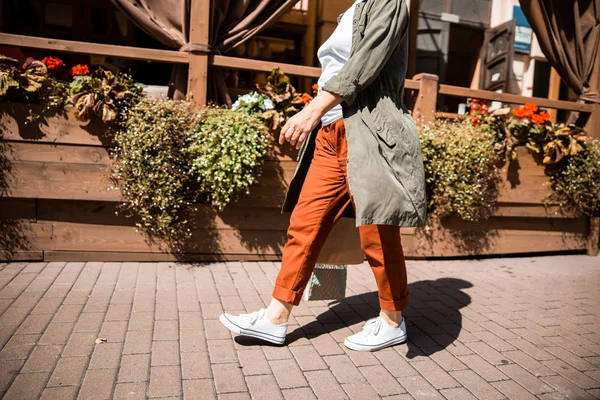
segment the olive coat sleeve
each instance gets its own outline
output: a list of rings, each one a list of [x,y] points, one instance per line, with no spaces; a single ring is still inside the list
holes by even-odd
[[[349,59],[338,74],[324,84],[323,89],[339,96],[349,105],[353,104],[357,95],[374,81],[386,64],[399,43],[408,26],[408,11],[405,0],[369,0],[373,2],[367,13],[366,21],[355,21],[355,23],[365,23],[364,31]]]

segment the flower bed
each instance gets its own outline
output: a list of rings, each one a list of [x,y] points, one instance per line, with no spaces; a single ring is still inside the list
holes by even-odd
[[[239,100],[234,111],[216,108],[198,110],[184,102],[149,102],[142,99],[134,82],[118,75],[87,71],[80,66],[71,71],[76,77],[56,87],[64,87],[62,101],[55,100],[58,89],[45,89],[44,83],[33,92],[13,94],[1,106],[6,164],[4,172],[8,192],[1,200],[0,220],[11,219],[12,229],[0,241],[16,257],[60,260],[279,259],[285,240],[288,218],[278,212],[296,165],[294,150],[276,145],[271,139],[284,122],[311,100],[310,96],[296,92],[284,75],[275,70],[267,86]],[[508,111],[478,115],[466,121],[439,124],[422,132],[422,143],[428,175],[431,219],[426,229],[405,229],[403,233],[406,255],[418,257],[521,253],[555,251],[581,251],[590,247],[590,218],[598,211],[598,146],[587,140],[577,128],[551,125],[544,114],[530,106],[514,111],[512,118]],[[54,58],[41,63],[49,69],[61,64]],[[13,77],[31,72],[13,65]],[[21,85],[41,82],[31,77],[18,79]],[[22,103],[36,93],[29,103]]]

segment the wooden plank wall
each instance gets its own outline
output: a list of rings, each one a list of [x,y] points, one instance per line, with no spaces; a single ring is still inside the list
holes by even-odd
[[[159,261],[180,259],[190,261],[215,260],[279,260],[285,241],[289,217],[278,212],[295,169],[295,151],[275,146],[268,158],[258,184],[252,187],[251,194],[220,213],[207,205],[200,205],[192,238],[183,256],[175,256],[165,251],[164,245],[149,242],[145,236],[136,230],[134,220],[116,214],[120,195],[110,179],[111,163],[109,152],[112,143],[100,126],[82,124],[69,115],[49,116],[40,124],[23,125],[25,109],[18,105],[3,105],[0,111],[5,140],[12,150],[8,153],[12,168],[9,177],[10,195],[0,199],[0,248],[7,248],[13,240],[13,259],[32,259],[52,261],[84,261],[88,260],[117,261]],[[518,170],[504,171],[499,207],[493,218],[481,224],[469,224],[453,219],[442,221],[426,236],[421,230],[403,229],[404,252],[410,257],[449,257],[469,255],[506,254],[585,250],[589,226],[589,219],[556,215],[549,217],[540,200],[549,192],[543,170],[525,151],[520,149]]]

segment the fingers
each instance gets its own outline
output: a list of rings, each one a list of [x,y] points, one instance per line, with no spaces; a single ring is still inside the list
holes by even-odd
[[[286,139],[286,134],[289,129],[289,120],[280,131],[279,144],[282,145],[285,143]]]
[[[306,134],[301,134],[296,144],[296,149],[300,149],[300,148],[305,140],[306,140],[307,136]]]

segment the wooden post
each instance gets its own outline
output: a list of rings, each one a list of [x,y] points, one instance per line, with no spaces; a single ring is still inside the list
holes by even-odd
[[[420,81],[420,87],[413,113],[413,118],[418,126],[423,126],[428,124],[432,124],[435,120],[435,116],[438,92],[439,90],[439,77],[436,75],[423,73],[414,76],[414,80]]]
[[[551,70],[549,85],[548,99],[553,100],[559,100],[561,79],[556,69],[552,67]],[[557,119],[557,109],[551,109],[549,113],[550,113],[550,120],[555,123]]]
[[[594,109],[585,127],[588,135],[597,139],[600,139],[600,104],[595,104]],[[600,50],[597,53],[593,71],[590,80],[590,86],[591,90],[600,92]]]
[[[588,238],[587,248],[587,252],[589,256],[598,256],[599,252],[600,232],[600,217],[590,217],[590,230]]]
[[[189,100],[200,105],[206,105],[207,101],[208,77],[208,54],[204,53],[199,53],[190,52],[190,58],[188,74],[188,87],[187,96]],[[208,46],[209,40],[210,8],[210,0],[191,0],[189,41],[193,44],[199,44]]]
[[[316,39],[316,31],[318,8],[317,0],[309,0],[307,13],[308,23],[304,37],[303,55],[304,65],[310,66],[314,66],[315,55],[316,51],[315,49]],[[303,86],[306,93],[312,94],[312,79],[308,78],[303,79]]]
[[[411,78],[415,75],[416,71],[417,40],[418,33],[419,11],[419,6],[420,0],[410,0],[410,8],[409,13],[410,17],[409,28],[409,48],[408,61],[407,78]]]

